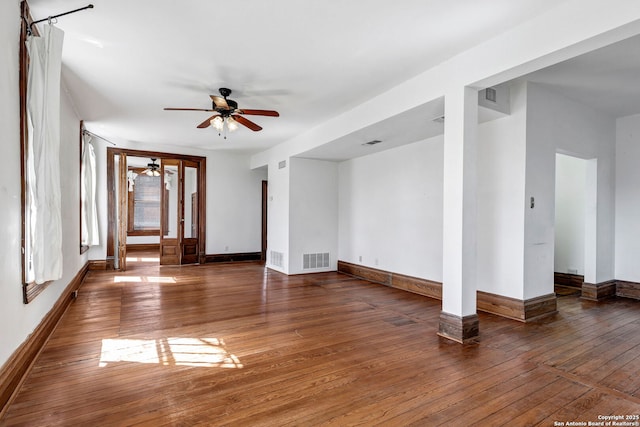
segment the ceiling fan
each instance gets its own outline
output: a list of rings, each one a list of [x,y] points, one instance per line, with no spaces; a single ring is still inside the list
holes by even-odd
[[[142,172],[142,173],[147,175],[148,176],[160,176],[160,172],[159,171],[160,165],[156,163],[156,159],[155,158],[151,158],[152,163],[148,163],[147,165],[147,169],[143,171]]]
[[[186,108],[164,108],[164,110],[183,111],[203,111],[216,113],[208,118],[197,126],[197,128],[205,128],[212,126],[221,133],[224,128],[224,124],[231,132],[237,128],[237,122],[254,131],[259,131],[263,128],[242,115],[250,115],[279,117],[278,111],[268,110],[246,109],[239,109],[236,101],[227,98],[233,91],[227,88],[219,88],[220,96],[214,95],[210,95],[212,102],[212,109]]]

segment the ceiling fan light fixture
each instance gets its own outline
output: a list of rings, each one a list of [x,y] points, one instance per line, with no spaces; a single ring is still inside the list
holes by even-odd
[[[218,131],[222,131],[224,126],[224,122],[221,116],[217,115],[219,116],[214,117],[210,122],[212,127]]]
[[[227,120],[227,127],[230,132],[231,132],[235,131],[238,127],[238,124],[236,120],[232,117],[228,117]]]

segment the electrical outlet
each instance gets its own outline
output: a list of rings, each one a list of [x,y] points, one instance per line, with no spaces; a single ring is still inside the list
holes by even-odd
[[[362,262],[362,257],[360,254],[359,258],[359,262]]]

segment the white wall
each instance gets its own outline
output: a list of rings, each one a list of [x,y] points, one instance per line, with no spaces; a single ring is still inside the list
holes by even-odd
[[[584,275],[585,267],[585,237],[586,215],[586,185],[587,161],[582,159],[557,153],[556,158],[555,228],[555,239],[554,272]]]
[[[61,93],[61,170],[63,237],[63,276],[60,280],[52,282],[34,301],[26,305],[22,301],[22,276],[20,249],[21,242],[20,149],[18,71],[18,48],[20,17],[19,0],[0,1],[0,50],[3,56],[3,65],[0,74],[0,116],[2,120],[4,167],[0,169],[0,221],[3,225],[0,229],[0,270],[2,274],[0,281],[0,365],[4,364],[14,351],[33,331],[55,303],[64,289],[86,261],[86,257],[79,254],[80,245],[79,206],[79,120],[74,114],[68,97],[63,89]]]
[[[289,243],[289,274],[295,274],[324,271],[335,271],[337,267],[338,243],[338,166],[335,162],[296,158],[290,158],[290,187],[289,216],[290,220]],[[330,253],[329,268],[319,268],[311,270],[303,270],[303,254]]]
[[[261,225],[262,181],[268,179],[265,169],[250,170],[249,165],[249,157],[241,154],[221,153],[207,153],[207,231],[206,250],[207,254],[255,252],[261,252]]]
[[[268,250],[266,263],[267,267],[288,274],[289,264],[288,260],[289,254],[289,191],[290,159],[275,159],[268,164],[268,200],[267,210]],[[282,253],[283,258],[283,265],[278,265],[272,262],[272,252]],[[278,167],[280,162],[286,162],[283,168]]]
[[[523,299],[524,257],[524,203],[526,144],[526,83],[519,82],[510,88],[511,115],[500,119],[479,125],[478,132],[477,242],[477,290],[519,299]]]
[[[339,167],[339,259],[349,262],[436,281],[442,281],[443,165],[443,136],[439,136],[397,148],[342,162]]]
[[[615,123],[614,119],[589,107],[574,101],[543,85],[529,83],[527,91],[527,153],[525,198],[535,197],[535,209],[525,208],[525,299],[553,292],[555,201],[555,155],[557,151],[586,159],[597,159],[597,201],[594,237],[586,240],[593,244],[592,259],[585,259],[585,281],[598,283],[613,279],[614,251],[614,167]]]
[[[640,166],[640,115],[636,115],[617,119],[616,160],[616,195],[615,218],[615,279],[636,282],[640,282],[640,264],[637,259],[640,251]]]

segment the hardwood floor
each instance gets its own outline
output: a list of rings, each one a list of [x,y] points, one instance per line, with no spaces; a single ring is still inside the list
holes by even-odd
[[[557,315],[527,325],[480,312],[480,342],[466,347],[436,336],[441,302],[332,272],[288,277],[253,263],[160,268],[155,262],[129,262],[127,273],[90,271],[77,299],[66,312],[0,424],[12,425],[151,425],[276,426],[293,425],[376,425],[395,426],[470,425],[553,426],[555,421],[599,421],[598,415],[640,415],[640,301],[619,298],[599,303],[580,300],[576,295],[560,296]]]

